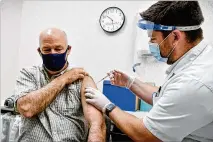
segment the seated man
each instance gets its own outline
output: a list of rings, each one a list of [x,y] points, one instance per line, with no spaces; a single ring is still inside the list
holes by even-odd
[[[15,93],[16,99],[15,108],[22,116],[22,123],[21,132],[18,141],[30,141],[34,142],[39,141],[46,141],[44,142],[55,141],[59,142],[66,141],[74,142],[93,141],[100,142],[105,140],[105,122],[102,113],[94,108],[93,106],[89,105],[85,102],[84,89],[87,86],[91,86],[96,87],[93,81],[82,68],[72,68],[68,65],[67,58],[70,53],[71,49],[67,42],[67,38],[65,32],[55,28],[51,28],[41,32],[39,40],[40,47],[37,49],[43,61],[43,66],[34,66],[29,68],[25,68],[20,71],[20,74],[16,82]]]

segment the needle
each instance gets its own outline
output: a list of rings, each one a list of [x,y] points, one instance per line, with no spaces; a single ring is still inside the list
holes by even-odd
[[[108,75],[106,75],[106,76],[96,83],[96,85],[108,77]]]

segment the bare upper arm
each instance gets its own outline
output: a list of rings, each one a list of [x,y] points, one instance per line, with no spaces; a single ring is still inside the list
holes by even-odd
[[[86,78],[85,76],[82,83],[81,92],[81,98],[84,114],[84,115],[86,119],[89,123],[90,125],[95,123],[99,125],[99,124],[103,124],[103,114],[93,106],[89,104],[86,103],[85,93],[85,89],[86,87],[90,87],[97,88],[97,87],[93,80],[90,76],[86,76]]]

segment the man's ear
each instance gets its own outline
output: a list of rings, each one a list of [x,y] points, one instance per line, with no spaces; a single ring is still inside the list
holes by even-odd
[[[70,54],[71,50],[72,47],[69,45],[68,46],[68,56]]]
[[[179,41],[181,38],[182,37],[182,33],[178,30],[175,30],[171,33],[174,35],[174,39],[175,41]]]
[[[37,49],[37,50],[41,57],[41,51],[39,46]]]

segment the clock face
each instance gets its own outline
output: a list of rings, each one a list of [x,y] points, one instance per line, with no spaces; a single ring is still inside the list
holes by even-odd
[[[100,25],[104,31],[111,33],[115,32],[121,29],[124,24],[125,20],[125,16],[122,10],[116,7],[110,7],[106,9],[102,12],[102,13],[99,20],[100,24]]]

